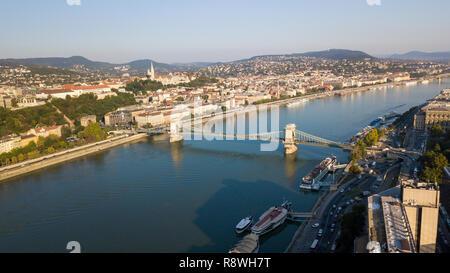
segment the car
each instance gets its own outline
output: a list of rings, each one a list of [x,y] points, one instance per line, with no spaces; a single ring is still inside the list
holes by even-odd
[[[317,234],[318,237],[321,237],[323,234],[323,229],[319,229],[319,230]]]
[[[336,208],[336,205],[334,203],[332,207],[335,208]]]
[[[332,234],[334,232],[334,228],[331,228],[330,231]]]
[[[320,224],[319,223],[315,223],[311,225],[313,226],[311,227],[315,228],[319,227]]]
[[[343,193],[344,191],[344,189],[342,189],[338,192]]]
[[[334,228],[336,224],[334,223],[332,223],[331,226],[331,228]]]
[[[362,178],[362,175],[360,173],[357,178],[360,179]]]

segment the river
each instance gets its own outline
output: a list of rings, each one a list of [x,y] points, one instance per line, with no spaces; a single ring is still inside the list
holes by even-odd
[[[298,181],[326,156],[335,154],[341,162],[347,162],[349,153],[333,148],[300,146],[296,160],[285,159],[282,144],[273,152],[260,152],[260,143],[253,141],[186,141],[181,145],[171,145],[161,136],[128,144],[29,174],[0,184],[0,252],[68,252],[65,245],[70,241],[79,241],[83,252],[227,252],[239,239],[233,228],[241,218],[250,214],[257,218],[270,206],[279,204],[285,199],[292,200],[294,211],[309,211],[321,193],[307,193],[298,191]],[[330,97],[316,100],[291,108],[280,107],[280,128],[289,123],[295,123],[300,130],[334,141],[345,141],[376,118],[391,111],[402,112],[433,97],[443,89],[450,87],[450,79],[445,79],[439,84],[436,80],[427,85],[404,86],[357,93],[343,97]],[[261,241],[260,252],[284,252],[299,224],[286,222],[282,227],[264,236]]]

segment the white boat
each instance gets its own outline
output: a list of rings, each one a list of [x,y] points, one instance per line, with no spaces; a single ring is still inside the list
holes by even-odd
[[[253,217],[252,216],[248,216],[240,221],[236,226],[236,232],[239,234],[243,232],[248,229],[251,225],[253,221]]]
[[[327,174],[330,167],[337,163],[337,159],[336,156],[331,156],[333,157],[328,157],[323,160],[320,164],[316,165],[314,169],[304,177],[303,176],[302,180],[299,185],[300,189],[309,190],[319,190],[320,188],[320,180]]]
[[[262,235],[268,233],[282,224],[283,224],[286,219],[288,214],[288,210],[285,208],[281,206],[273,207],[269,208],[266,212],[261,215],[258,221],[251,229],[254,234],[258,235]]]
[[[292,107],[305,103],[309,101],[309,99],[304,98],[299,100],[298,100],[294,102],[287,104],[287,107]]]

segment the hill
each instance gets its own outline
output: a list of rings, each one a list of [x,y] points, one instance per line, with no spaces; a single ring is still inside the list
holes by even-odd
[[[331,50],[320,51],[316,51],[303,53],[299,53],[291,54],[291,56],[300,56],[311,57],[328,59],[335,60],[344,60],[342,59],[355,60],[374,59],[376,58],[364,52],[360,51],[355,51],[343,49],[329,49]]]
[[[438,61],[450,61],[450,51],[444,52],[428,52],[416,51],[412,51],[404,54],[395,54],[388,57],[388,58],[392,59],[413,60],[417,60]]]

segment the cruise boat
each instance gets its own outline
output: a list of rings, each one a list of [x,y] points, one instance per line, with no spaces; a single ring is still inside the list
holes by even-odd
[[[333,165],[336,164],[337,160],[336,156],[331,156],[333,157],[328,157],[323,160],[320,164],[316,165],[314,169],[304,177],[303,177],[301,182],[300,185],[300,189],[312,190],[316,190],[320,189],[320,185],[318,183],[320,179],[322,179],[325,174],[328,173],[328,169]]]
[[[309,99],[303,98],[303,99],[295,101],[296,102],[289,103],[288,102],[287,107],[294,107],[301,104],[305,103],[309,101]]]
[[[251,225],[253,221],[253,217],[252,216],[248,216],[240,221],[236,226],[236,232],[239,234],[243,232],[248,229]]]
[[[288,213],[288,209],[282,206],[275,206],[270,208],[259,217],[258,221],[251,229],[254,234],[258,235],[262,235],[268,233],[282,224],[283,224],[287,217]]]

